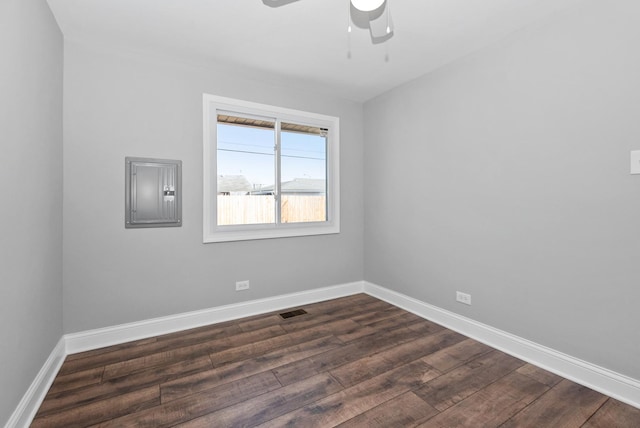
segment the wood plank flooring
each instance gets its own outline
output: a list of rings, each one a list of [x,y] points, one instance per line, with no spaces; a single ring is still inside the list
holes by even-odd
[[[640,411],[367,295],[359,295],[303,306],[308,313],[284,320],[276,312],[68,356],[33,421],[32,427],[336,427],[583,427],[587,428],[640,427]]]

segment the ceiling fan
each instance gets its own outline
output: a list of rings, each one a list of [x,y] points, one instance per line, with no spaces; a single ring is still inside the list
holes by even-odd
[[[394,34],[392,21],[389,6],[389,0],[349,0],[349,22],[347,31],[352,32],[352,24],[358,28],[369,29],[372,43],[377,44],[382,43],[390,39]],[[280,7],[297,1],[299,0],[262,0],[265,5],[272,7]]]

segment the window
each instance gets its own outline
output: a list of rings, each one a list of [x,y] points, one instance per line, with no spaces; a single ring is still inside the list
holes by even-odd
[[[203,98],[204,114],[204,242],[216,242],[339,233],[339,118],[242,101],[205,94]]]

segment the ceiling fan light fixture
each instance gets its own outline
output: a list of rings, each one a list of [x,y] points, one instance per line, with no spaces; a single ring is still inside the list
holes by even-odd
[[[379,8],[384,4],[385,0],[351,0],[351,4],[357,9],[363,12],[370,12],[375,10]]]

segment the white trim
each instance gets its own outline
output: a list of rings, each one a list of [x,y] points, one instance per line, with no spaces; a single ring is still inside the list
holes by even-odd
[[[207,309],[66,335],[61,338],[8,421],[4,428],[25,427],[30,424],[62,364],[66,355],[123,343],[131,341],[278,310],[347,296],[363,292],[472,338],[528,362],[640,409],[640,381],[581,360],[473,320],[402,294],[365,281],[349,283]]]
[[[315,222],[313,223],[295,223],[275,225],[261,225],[254,228],[251,225],[237,230],[238,226],[224,226],[228,229],[222,231],[222,226],[215,232],[208,236],[205,243],[226,242],[252,240],[265,239],[284,238],[330,234],[336,234],[340,233],[339,226]]]
[[[364,292],[457,332],[568,379],[635,407],[640,409],[640,381],[565,354],[506,332],[399,293],[365,281],[364,286]]]
[[[331,234],[340,234],[340,119],[337,117],[212,95],[203,93],[203,243],[208,243],[277,238]],[[327,128],[329,133],[326,156],[326,173],[327,187],[326,191],[327,215],[326,221],[301,223],[276,223],[265,225],[232,225],[218,226],[216,221],[217,199],[211,196],[216,193],[214,179],[218,176],[215,146],[217,137],[213,123],[217,123],[217,112],[253,116],[275,121],[276,125],[283,120],[306,125]],[[276,167],[276,172],[279,176],[280,169]],[[281,161],[278,154],[275,161]],[[281,182],[278,176],[276,183]],[[274,142],[278,147],[279,143]]]
[[[322,288],[234,304],[136,322],[82,332],[65,335],[66,347],[67,354],[71,354],[165,334],[269,312],[292,307],[346,296],[363,292],[364,283],[360,281],[340,285]]]
[[[37,375],[6,424],[4,428],[25,427],[30,425],[36,413],[39,408],[65,359],[65,340],[63,336],[58,342]]]

